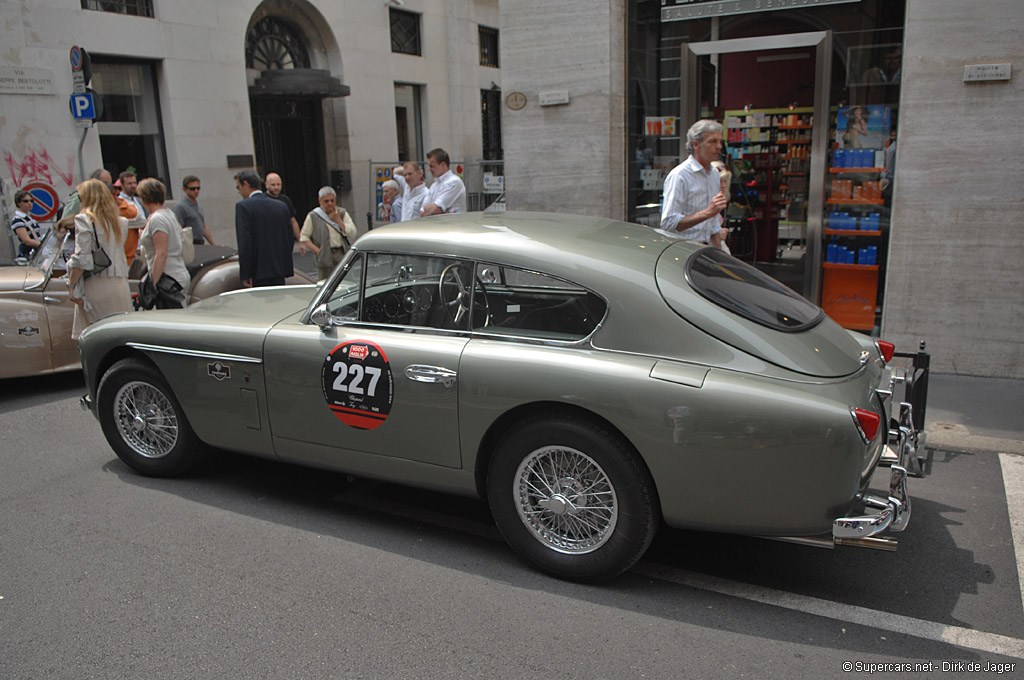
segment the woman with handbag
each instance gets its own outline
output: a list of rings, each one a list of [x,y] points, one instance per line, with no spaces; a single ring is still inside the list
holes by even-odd
[[[119,215],[119,209],[108,186],[98,179],[89,179],[77,186],[81,207],[74,219],[75,229],[75,243],[73,255],[68,259],[69,275],[69,297],[76,305],[71,338],[76,339],[84,328],[104,316],[133,309],[128,280],[128,265],[124,250],[128,228],[127,221]]]
[[[183,230],[174,212],[164,206],[166,198],[166,187],[156,178],[147,178],[138,185],[137,192],[149,217],[140,237],[140,241],[148,266],[148,283],[140,283],[140,298],[143,308],[171,309],[185,307],[190,279],[183,250],[189,248],[195,249],[190,235],[187,245],[183,237]],[[155,299],[151,299],[154,290],[144,291],[142,286],[155,288]]]

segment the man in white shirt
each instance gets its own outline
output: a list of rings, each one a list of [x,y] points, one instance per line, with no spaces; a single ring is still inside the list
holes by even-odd
[[[128,203],[136,207],[138,216],[148,217],[148,213],[144,209],[141,199],[138,197],[137,190],[138,183],[136,173],[127,170],[120,173],[119,180],[121,183],[121,197],[125,199]]]
[[[719,215],[726,207],[728,201],[721,189],[720,174],[710,163],[719,159],[723,145],[721,124],[710,120],[699,120],[691,126],[687,133],[687,147],[691,153],[687,159],[670,172],[665,181],[660,228],[678,238],[719,247],[721,227]]]
[[[408,221],[420,218],[422,207],[428,193],[427,187],[423,184],[424,178],[423,170],[418,163],[410,161],[401,166],[394,167],[392,175],[402,193],[401,214],[398,221]]]
[[[429,171],[435,179],[433,183],[429,188],[421,213],[422,217],[446,213],[462,213],[466,211],[466,192],[465,187],[461,179],[449,169],[450,161],[448,154],[442,149],[436,148],[427,153]]]

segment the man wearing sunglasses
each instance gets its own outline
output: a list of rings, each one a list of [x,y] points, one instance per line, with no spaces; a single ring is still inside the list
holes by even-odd
[[[193,175],[187,175],[182,182],[182,187],[184,191],[184,198],[176,202],[173,207],[173,211],[182,227],[191,227],[192,231],[194,244],[203,244],[205,239],[211,245],[216,245],[210,231],[205,222],[205,216],[197,201],[201,186],[200,179]]]

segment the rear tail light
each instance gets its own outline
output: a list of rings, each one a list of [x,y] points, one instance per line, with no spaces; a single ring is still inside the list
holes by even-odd
[[[877,340],[875,343],[882,357],[886,363],[890,362],[894,354],[895,348],[894,343],[881,340]]]
[[[881,423],[881,417],[874,412],[858,408],[852,408],[851,411],[855,423],[860,434],[866,443],[870,443],[875,437]]]

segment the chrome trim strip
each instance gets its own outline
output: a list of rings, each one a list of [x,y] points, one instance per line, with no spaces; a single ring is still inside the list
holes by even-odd
[[[190,349],[147,344],[143,343],[130,342],[126,345],[137,350],[149,351],[200,358],[248,363],[262,364],[263,360],[259,358],[231,354],[210,352]]]

